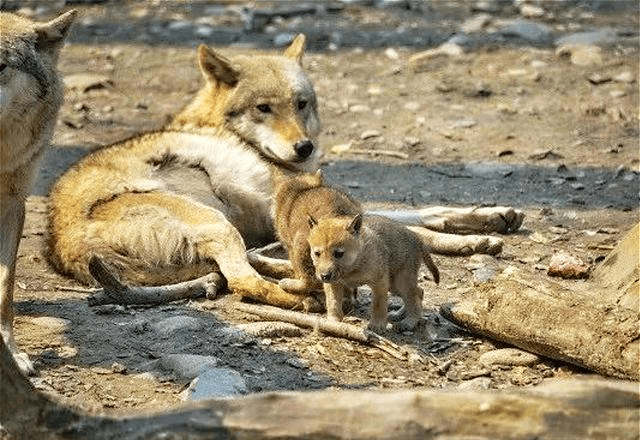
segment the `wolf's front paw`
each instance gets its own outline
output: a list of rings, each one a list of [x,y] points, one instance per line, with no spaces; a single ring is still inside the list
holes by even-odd
[[[367,329],[373,332],[378,334],[383,333],[386,331],[387,327],[387,323],[385,322],[374,322],[372,321],[368,324]]]
[[[16,363],[21,372],[26,376],[30,376],[35,375],[36,371],[34,367],[27,354],[23,352],[12,353]]]

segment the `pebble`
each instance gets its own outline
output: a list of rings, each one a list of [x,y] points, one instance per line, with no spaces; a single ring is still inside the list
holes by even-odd
[[[503,349],[498,349],[487,352],[483,354],[479,357],[479,362],[486,366],[498,365],[513,366],[529,366],[537,363],[540,361],[540,357],[534,354],[515,348],[505,348]]]
[[[481,391],[489,389],[493,380],[489,377],[478,377],[473,379],[462,382],[456,386],[457,389],[463,391]]]
[[[248,393],[246,383],[239,372],[229,368],[207,368],[205,371],[192,381],[189,387],[183,392],[182,397],[184,401],[193,401],[216,398],[235,396]]]
[[[538,18],[544,16],[545,12],[543,8],[533,5],[527,4],[522,4],[520,7],[520,15],[527,18]]]
[[[179,379],[186,380],[192,380],[204,371],[205,369],[217,366],[219,360],[215,357],[190,354],[169,354],[162,357],[159,361],[157,365],[160,370],[173,375]]]
[[[500,33],[505,36],[513,36],[521,38],[531,43],[540,44],[549,42],[551,39],[551,30],[548,26],[528,20],[522,19],[516,19],[509,22],[506,26],[501,29]]]
[[[491,23],[492,17],[490,14],[482,13],[481,14],[477,14],[472,17],[468,19],[462,24],[461,29],[465,34],[471,34],[480,32],[483,30]]]
[[[587,278],[589,273],[589,266],[584,263],[580,258],[564,251],[560,251],[551,256],[547,272],[548,276],[556,276],[565,279],[574,279]]]
[[[635,77],[631,71],[624,71],[614,76],[613,79],[615,82],[628,83],[632,83],[635,81]]]
[[[611,29],[604,29],[600,30],[587,32],[580,32],[568,35],[558,38],[555,42],[555,46],[608,46],[615,43],[618,40],[616,32]]]
[[[356,104],[349,107],[349,111],[353,113],[366,113],[371,112],[371,108],[369,106],[361,104]]]

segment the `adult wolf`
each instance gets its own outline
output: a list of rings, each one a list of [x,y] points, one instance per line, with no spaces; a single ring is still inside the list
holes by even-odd
[[[16,345],[13,332],[13,293],[17,250],[22,233],[25,215],[25,203],[42,156],[52,137],[58,112],[63,100],[62,86],[56,70],[58,55],[76,12],[70,11],[47,23],[38,23],[14,14],[0,13],[0,333],[21,370],[29,374],[34,372],[32,364],[25,353],[19,351]]]
[[[305,37],[299,34],[281,56],[240,56],[230,59],[202,45],[198,49],[199,68],[206,82],[192,102],[183,109],[165,129],[135,137],[100,150],[83,159],[63,175],[52,189],[49,228],[50,259],[57,269],[87,283],[94,282],[87,266],[91,258],[98,257],[116,270],[123,281],[146,285],[158,285],[187,280],[215,271],[222,272],[231,291],[284,307],[300,307],[304,298],[286,292],[260,277],[247,261],[246,248],[273,242],[275,235],[271,212],[274,170],[291,173],[316,169],[317,136],[320,130],[315,93],[311,82],[301,67]]]

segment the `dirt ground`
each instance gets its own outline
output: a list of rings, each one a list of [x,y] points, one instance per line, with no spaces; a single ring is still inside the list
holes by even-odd
[[[365,2],[328,2],[324,12],[273,19],[247,21],[241,6],[292,10],[291,2],[113,1],[71,3],[83,12],[61,57],[60,67],[67,79],[66,98],[51,150],[28,206],[27,221],[19,253],[16,295],[16,338],[39,369],[33,384],[79,404],[127,413],[132,408],[165,408],[177,405],[188,382],[150,373],[153,362],[172,352],[216,356],[219,365],[239,371],[250,392],[277,390],[404,388],[499,388],[534,385],[547,377],[564,377],[589,372],[545,358],[530,366],[486,368],[478,362],[479,355],[504,345],[473,335],[447,322],[438,314],[439,305],[472,295],[483,274],[496,274],[511,265],[544,278],[550,256],[560,250],[570,251],[593,268],[639,219],[638,10],[634,2],[598,8],[593,1],[533,2],[548,11],[538,20],[558,34],[607,27],[618,31],[619,40],[606,47],[599,62],[584,67],[557,53],[554,44],[476,37],[462,55],[434,57],[418,68],[409,62],[410,56],[442,44],[476,13],[470,1],[406,2],[405,7],[376,7]],[[304,62],[317,88],[322,121],[323,166],[328,180],[346,188],[370,208],[405,209],[435,205],[510,205],[527,213],[521,229],[504,237],[504,251],[497,256],[434,257],[442,273],[439,287],[425,279],[425,315],[416,332],[386,335],[419,355],[401,362],[376,349],[306,330],[299,336],[255,337],[233,329],[253,319],[234,310],[232,295],[188,301],[157,307],[88,307],[87,288],[55,273],[47,264],[44,246],[48,186],[72,162],[94,148],[161,125],[194,95],[201,82],[195,63],[195,47],[202,42],[230,53],[269,49],[288,33],[307,32],[309,50]],[[19,5],[43,20],[69,5],[44,1],[3,2],[6,8]],[[174,316],[195,318],[198,326],[162,334],[154,324]],[[489,14],[494,22],[518,17],[513,2],[498,2]],[[362,288],[353,322],[366,323],[368,295]],[[565,280],[568,287],[589,281]]]

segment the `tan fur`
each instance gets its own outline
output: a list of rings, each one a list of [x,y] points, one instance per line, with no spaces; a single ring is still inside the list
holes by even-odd
[[[310,228],[309,221],[309,215],[318,220],[328,217],[355,215],[362,212],[361,208],[357,202],[346,193],[335,188],[325,186],[320,171],[314,174],[305,174],[287,178],[283,177],[277,184],[274,204],[276,229],[278,236],[288,252],[293,268],[296,279],[287,278],[280,280],[280,286],[288,291],[300,293],[322,288],[320,281],[316,278],[313,263],[311,259],[308,238]]]
[[[59,52],[76,12],[70,11],[47,23],[37,23],[17,15],[0,12],[0,333],[22,371],[30,374],[34,372],[33,366],[25,353],[18,352],[13,333],[13,296],[16,256],[25,218],[25,202],[37,172],[40,160],[53,135],[57,114],[63,99],[63,91],[56,67]]]
[[[271,207],[274,172],[293,173],[315,169],[316,138],[319,132],[316,97],[312,85],[300,66],[305,36],[299,35],[283,55],[238,56],[230,59],[204,46],[198,48],[198,63],[206,84],[165,130],[141,135],[94,152],[69,169],[56,183],[50,195],[49,243],[50,259],[57,269],[85,283],[94,283],[87,266],[92,256],[98,257],[114,268],[125,282],[146,285],[157,285],[185,281],[212,271],[221,271],[233,292],[284,307],[300,307],[302,298],[286,292],[261,278],[247,261],[246,248],[271,243],[275,238]]]
[[[327,311],[329,318],[338,320],[342,318],[341,304],[344,293],[361,285],[369,285],[373,291],[371,317],[369,328],[375,331],[385,331],[387,322],[387,293],[391,292],[403,298],[404,306],[397,318],[402,318],[406,312],[406,317],[396,324],[398,330],[409,330],[415,328],[422,315],[422,305],[423,291],[417,284],[420,265],[424,261],[431,272],[435,282],[439,283],[439,271],[431,259],[428,248],[417,235],[400,223],[378,216],[356,217],[343,217],[325,218],[312,226],[308,239],[317,277],[324,282]]]

